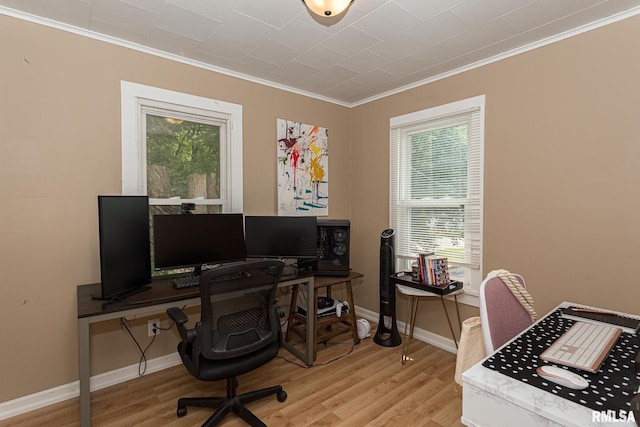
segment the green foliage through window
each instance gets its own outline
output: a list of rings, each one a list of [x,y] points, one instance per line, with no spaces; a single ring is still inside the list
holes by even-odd
[[[411,135],[410,139],[411,199],[454,199],[467,197],[467,157],[468,153],[467,140],[468,127],[465,123],[459,125],[424,131]]]
[[[148,190],[150,197],[167,198],[172,197],[189,198],[189,177],[197,175],[205,176],[208,185],[219,185],[220,167],[220,126],[146,114],[146,138],[148,177]],[[161,177],[152,178],[152,171],[155,167]]]

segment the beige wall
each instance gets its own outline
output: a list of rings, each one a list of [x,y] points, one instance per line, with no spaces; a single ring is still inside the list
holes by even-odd
[[[0,402],[72,382],[78,379],[76,305],[76,285],[98,282],[100,278],[97,221],[97,195],[121,193],[120,81],[124,80],[212,98],[243,105],[244,163],[244,206],[246,214],[276,214],[276,119],[280,118],[327,127],[330,133],[330,218],[350,218],[349,112],[347,108],[211,72],[127,49],[0,15],[0,38],[2,42],[0,96],[0,211],[0,331],[4,349],[0,366]],[[136,347],[116,320],[91,326],[92,375],[137,363],[139,358]],[[162,332],[149,351],[148,359],[173,352],[178,339],[174,332]],[[145,318],[133,321],[135,335],[144,347],[148,341]]]
[[[356,287],[356,304],[377,312],[379,232],[388,227],[388,118],[479,94],[486,94],[484,271],[502,267],[523,274],[542,314],[564,299],[637,313],[634,267],[639,261],[635,246],[640,234],[635,222],[639,211],[640,155],[638,110],[640,65],[634,42],[640,38],[640,18],[632,18],[555,44],[352,109],[270,88],[0,15],[0,39],[2,43],[0,97],[0,257],[1,280],[0,330],[5,349],[0,366],[0,402],[77,380],[76,285],[99,281],[96,195],[120,193],[120,80],[125,80],[242,104],[244,108],[244,203],[246,215],[276,213],[275,119],[281,118],[324,126],[330,130],[330,217],[352,220],[352,267],[366,274],[366,279]],[[92,375],[138,362],[136,347],[115,321],[92,326]],[[448,337],[439,304],[424,303],[417,325]],[[163,332],[148,354],[150,358],[173,352],[177,338],[173,332]],[[133,321],[135,335],[146,344],[146,318]],[[475,308],[463,306],[463,318],[478,313]],[[400,321],[404,319],[404,299],[398,303]]]
[[[356,242],[352,251],[355,265],[370,278],[377,273],[376,259],[380,232],[388,226],[388,126],[390,117],[486,93],[484,244],[484,274],[499,267],[523,274],[536,303],[537,312],[543,314],[565,300],[637,313],[639,292],[635,272],[640,263],[638,218],[640,211],[640,58],[637,54],[637,42],[640,38],[640,17],[635,17],[551,45],[352,109],[352,216]],[[422,305],[417,325],[447,336],[448,330],[441,320],[442,310],[437,301]],[[378,305],[376,294],[363,293],[357,303],[373,309]],[[404,319],[404,299],[398,301],[399,319]],[[474,313],[472,307],[465,307],[465,317]]]

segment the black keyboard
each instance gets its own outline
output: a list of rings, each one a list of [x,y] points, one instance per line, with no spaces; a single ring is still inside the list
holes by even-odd
[[[200,276],[184,276],[176,278],[172,280],[174,288],[179,289],[194,287],[199,286]],[[251,274],[247,272],[237,271],[238,272],[233,272],[214,277],[213,281],[217,282],[221,281],[234,280],[240,279],[251,276]]]
[[[195,287],[199,286],[199,282],[200,278],[199,276],[182,276],[184,277],[179,277],[172,280],[175,289],[179,289],[186,288]]]

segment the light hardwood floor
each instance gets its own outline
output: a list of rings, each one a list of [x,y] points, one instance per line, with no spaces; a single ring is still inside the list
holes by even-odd
[[[385,347],[377,345],[368,337],[355,347],[347,335],[335,338],[325,346],[319,345],[316,366],[308,368],[286,350],[282,349],[279,357],[268,364],[239,378],[239,392],[281,384],[289,396],[282,404],[273,396],[248,404],[249,409],[270,426],[455,426],[461,426],[461,398],[454,381],[455,355],[415,340],[411,344],[411,360],[402,366],[401,359],[402,347]],[[209,409],[188,408],[187,415],[181,418],[176,417],[176,400],[183,396],[225,395],[225,382],[204,383],[192,378],[182,366],[176,366],[92,393],[92,426],[199,426],[211,413]],[[0,421],[0,427],[79,426],[79,399],[76,398],[9,419]],[[243,422],[233,414],[229,414],[220,425],[226,427],[245,426]]]

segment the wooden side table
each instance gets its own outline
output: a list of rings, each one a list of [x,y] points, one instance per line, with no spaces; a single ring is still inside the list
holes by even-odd
[[[314,276],[313,295],[308,295],[313,301],[317,301],[319,294],[318,290],[322,288],[326,288],[326,296],[331,298],[331,286],[344,284],[346,292],[346,301],[349,306],[349,313],[343,313],[340,318],[334,314],[318,317],[317,308],[317,302],[314,306],[314,312],[310,314],[316,318],[313,334],[313,360],[315,360],[317,351],[317,344],[328,340],[338,335],[345,333],[351,333],[355,345],[360,342],[357,330],[355,311],[351,282],[355,279],[362,278],[363,274],[355,272],[350,272],[348,276]],[[303,338],[307,335],[304,329],[306,325],[306,316],[298,312],[297,308],[298,290],[298,285],[293,285],[292,290],[287,329],[285,336],[285,341],[290,342],[293,333]]]

